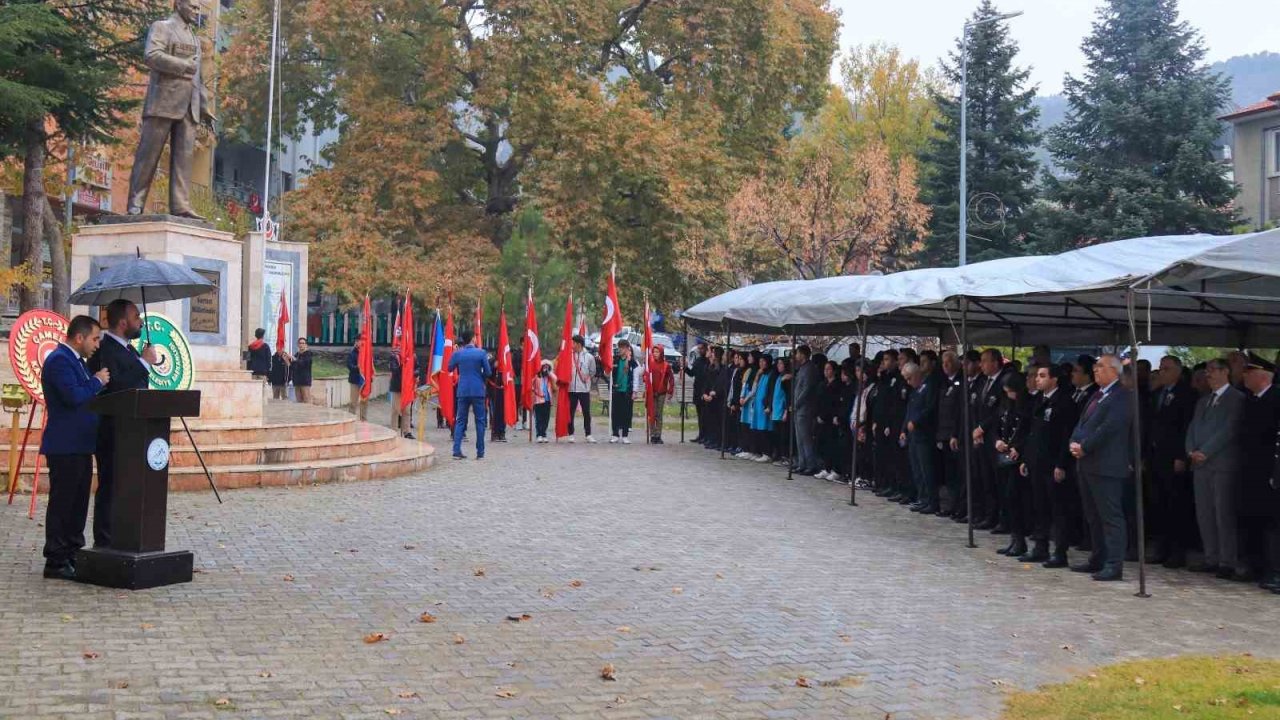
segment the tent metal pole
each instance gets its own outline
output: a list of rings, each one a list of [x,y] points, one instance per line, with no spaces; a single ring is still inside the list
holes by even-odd
[[[681,358],[681,385],[680,412],[680,441],[682,445],[685,441],[685,418],[687,405],[686,394],[686,381],[688,373],[687,359],[688,343],[688,324],[686,319],[684,322],[684,357]]]
[[[1134,294],[1131,290],[1126,293],[1128,316],[1131,338],[1131,357],[1130,368],[1133,384],[1131,391],[1131,404],[1133,435],[1133,463],[1134,467],[1136,532],[1139,576],[1139,589],[1135,596],[1143,598],[1151,597],[1146,590],[1145,529],[1143,485],[1142,435],[1138,377],[1137,371],[1139,343],[1135,320],[1134,301]]]
[[[857,506],[856,500],[858,461],[858,432],[863,428],[856,422],[860,416],[861,402],[863,390],[862,384],[866,382],[865,373],[863,381],[859,383],[855,392],[855,401],[853,407],[853,417],[850,421],[852,453],[849,479],[850,483],[850,496],[849,505]],[[862,319],[861,326],[860,346],[865,353],[867,329],[867,319]],[[856,381],[857,366],[855,366],[855,379]],[[859,363],[863,359],[859,358]]]
[[[728,396],[732,394],[732,381],[731,379],[726,398],[716,398],[721,404],[720,413],[722,417],[720,441],[720,458],[724,460],[727,441],[727,423],[729,411]],[[725,358],[727,359],[730,352],[731,338],[728,320],[723,322],[725,334]],[[725,369],[729,369],[730,379],[732,378],[732,365],[722,367],[722,373]]]
[[[961,333],[959,345],[961,352],[962,399],[962,424],[964,435],[961,442],[966,494],[967,548],[977,548],[974,538],[973,490],[972,481],[972,451],[973,447],[972,432],[970,425],[969,386],[967,373],[964,367],[964,358],[968,351],[967,322],[968,297],[960,297],[961,313]]]
[[[795,437],[798,427],[795,414],[795,392],[798,379],[798,368],[795,364],[797,345],[797,337],[793,331],[791,337],[792,342],[791,357],[793,372],[793,383],[789,401],[789,415],[791,427],[788,433],[788,439],[790,450],[789,454],[791,459],[788,464],[787,479],[791,480],[797,463],[795,456],[797,443]]]

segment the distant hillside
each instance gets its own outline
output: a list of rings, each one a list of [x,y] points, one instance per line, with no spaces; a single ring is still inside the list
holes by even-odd
[[[1226,112],[1235,108],[1254,103],[1280,90],[1280,53],[1264,52],[1251,55],[1238,56],[1210,65],[1211,69],[1227,77],[1231,84],[1231,104],[1222,110]],[[1042,132],[1064,120],[1068,109],[1066,97],[1060,95],[1044,96],[1035,98],[1035,105],[1040,109],[1039,128]],[[1042,146],[1037,153],[1037,159],[1047,167],[1051,167],[1050,157],[1046,149]],[[1231,144],[1230,127],[1225,127],[1222,144]]]

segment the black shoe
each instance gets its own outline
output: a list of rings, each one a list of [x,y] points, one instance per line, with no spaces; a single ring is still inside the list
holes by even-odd
[[[1068,567],[1068,560],[1065,552],[1060,552],[1052,555],[1046,562],[1042,563],[1042,567],[1053,569]]]
[[[1126,550],[1125,560],[1129,562],[1138,562],[1138,554],[1136,548],[1131,547]]]
[[[1259,579],[1257,573],[1251,569],[1246,569],[1244,570],[1237,570],[1233,572],[1229,579],[1238,582],[1255,582]]]
[[[1092,546],[1090,541],[1086,539],[1081,541],[1075,545],[1076,549],[1085,552],[1092,552]]]
[[[896,491],[892,491],[882,496],[885,499],[890,502],[896,502],[901,499],[902,495]]]
[[[1096,581],[1119,581],[1123,579],[1123,570],[1122,565],[1112,565],[1092,574],[1092,579]]]
[[[1187,569],[1192,572],[1201,573],[1216,573],[1218,569],[1217,565],[1209,564],[1202,561],[1188,564]]]
[[[477,455],[476,458],[478,460],[482,460],[484,459],[484,455]]]
[[[900,504],[909,506],[915,503],[914,499],[908,495],[903,495],[896,501]]]
[[[456,453],[451,456],[455,459],[466,459],[467,455],[460,453]]]
[[[1018,557],[1018,561],[1029,563],[1044,562],[1048,560],[1050,556],[1047,544],[1041,541],[1035,542],[1033,550]]]
[[[1003,555],[1009,555],[1014,546],[1015,541],[1011,539],[1008,545],[998,550],[997,549],[997,553]]]
[[[1008,526],[1002,523],[1001,523],[990,529],[990,533],[994,535],[1001,535],[1010,533]]]
[[[1071,571],[1081,573],[1095,573],[1100,572],[1103,568],[1103,564],[1090,561],[1081,564],[1070,566]]]
[[[912,512],[919,513],[924,509],[925,505],[924,505],[917,501],[917,502],[910,504],[907,508]]]
[[[993,522],[988,519],[988,520],[977,521],[974,525],[974,530],[990,530],[996,527],[996,523]]]
[[[959,524],[968,524],[968,516],[961,514],[959,515],[953,515],[952,518],[953,521]]]
[[[949,518],[953,515],[948,511],[943,510],[942,508],[938,508],[933,514],[938,517],[945,518]]]
[[[938,515],[940,516],[944,514],[940,509],[939,506],[933,503],[927,503],[920,512],[926,515]]]
[[[407,432],[403,434],[404,439],[408,439],[412,440],[416,439],[412,433],[408,432]]]
[[[1175,551],[1169,553],[1162,564],[1164,568],[1174,569],[1181,568],[1186,565],[1186,561],[1185,554],[1180,552]]]
[[[50,579],[75,580],[76,572],[74,566],[69,562],[57,565],[50,565],[46,564],[43,571],[43,577]]]
[[[1228,567],[1222,566],[1217,569],[1215,574],[1217,578],[1225,580],[1231,579],[1235,573],[1235,570]]]
[[[1007,555],[1012,558],[1018,558],[1028,553],[1028,547],[1024,537],[1018,536],[1014,536],[1014,541],[1011,546],[1011,548]]]

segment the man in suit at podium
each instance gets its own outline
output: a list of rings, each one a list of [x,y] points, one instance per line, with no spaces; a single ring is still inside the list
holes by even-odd
[[[147,389],[151,365],[158,364],[158,355],[154,347],[148,344],[140,354],[130,343],[141,336],[142,322],[137,306],[128,300],[119,299],[110,303],[106,309],[107,325],[97,351],[88,362],[91,372],[108,369],[110,379],[102,392],[109,393],[132,389]],[[95,494],[93,531],[95,547],[109,547],[111,502],[114,482],[114,419],[104,416],[99,423],[96,456],[98,473],[98,486]]]
[[[41,380],[46,402],[47,423],[39,451],[47,457],[50,487],[45,526],[46,539],[43,554],[46,560],[44,574],[46,578],[75,579],[74,555],[84,544],[84,530],[93,471],[92,458],[96,446],[98,417],[84,408],[110,380],[110,370],[101,369],[91,376],[82,358],[93,355],[98,348],[101,337],[99,324],[93,318],[81,315],[71,319],[65,341],[53,350],[45,360]]]

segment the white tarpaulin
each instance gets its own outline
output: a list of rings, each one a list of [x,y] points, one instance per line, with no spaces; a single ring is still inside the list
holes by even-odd
[[[853,334],[865,318],[872,333],[937,335],[954,339],[960,325],[960,298],[967,298],[970,342],[1123,344],[1129,341],[1128,293],[1135,290],[1139,337],[1145,343],[1211,345],[1280,345],[1280,316],[1265,299],[1280,298],[1280,230],[1237,236],[1167,236],[1114,241],[1053,256],[1010,258],[955,268],[929,268],[879,276],[856,276],[768,283],[732,291],[690,308],[684,315],[695,326],[709,328],[728,323],[733,329],[808,334]]]

